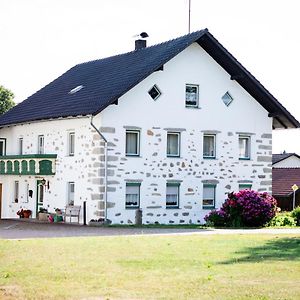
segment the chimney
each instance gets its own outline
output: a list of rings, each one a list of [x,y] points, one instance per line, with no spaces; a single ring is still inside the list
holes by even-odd
[[[139,40],[135,40],[135,50],[140,50],[138,49],[146,48],[146,40],[144,39],[137,39]]]
[[[140,50],[138,49],[146,48],[146,38],[150,36],[145,32],[143,32],[139,34],[134,37],[139,37],[139,39],[137,40],[135,40],[135,50]]]

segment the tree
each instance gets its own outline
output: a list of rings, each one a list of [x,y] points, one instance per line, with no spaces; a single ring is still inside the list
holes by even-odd
[[[15,106],[15,104],[13,100],[14,96],[14,94],[8,89],[0,85],[0,115],[6,112],[14,106]]]

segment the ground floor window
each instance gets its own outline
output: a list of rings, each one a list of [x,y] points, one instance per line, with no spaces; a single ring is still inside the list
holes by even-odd
[[[126,183],[126,200],[125,207],[128,208],[138,208],[140,205],[140,183]]]
[[[14,181],[14,201],[12,202],[17,203],[19,202],[19,181]]]
[[[247,189],[250,190],[252,189],[252,184],[239,184],[239,191]]]
[[[179,206],[179,192],[180,184],[178,183],[167,183],[166,190],[166,208],[178,208]]]
[[[75,189],[75,183],[73,182],[68,182],[68,192],[67,205],[74,205],[74,201]]]
[[[214,208],[215,206],[215,202],[216,186],[214,185],[204,184],[203,187],[203,208]]]

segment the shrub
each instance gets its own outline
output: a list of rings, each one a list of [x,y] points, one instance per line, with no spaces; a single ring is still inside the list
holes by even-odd
[[[291,216],[295,219],[297,227],[298,226],[300,226],[300,206],[296,207],[291,213]]]
[[[226,224],[226,217],[224,212],[220,210],[212,210],[209,214],[205,216],[204,220],[205,220],[207,225],[218,226],[225,226]]]
[[[220,209],[210,213],[205,218],[206,222],[210,222],[215,224],[214,221],[224,220],[224,225],[234,227],[248,226],[251,227],[258,227],[266,225],[276,214],[276,200],[266,192],[262,193],[257,192],[252,190],[243,190],[236,193],[230,193]]]
[[[279,214],[274,217],[270,222],[270,226],[277,226],[275,227],[284,226],[296,226],[296,223],[295,219],[290,215],[292,214],[288,214],[284,213],[286,214]]]

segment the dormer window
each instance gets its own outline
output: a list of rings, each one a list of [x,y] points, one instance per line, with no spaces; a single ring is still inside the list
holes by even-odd
[[[199,97],[199,86],[194,84],[186,84],[185,95],[185,106],[188,107],[198,107]]]
[[[161,93],[159,89],[155,84],[148,92],[148,93],[153,100],[157,100],[161,95]]]

